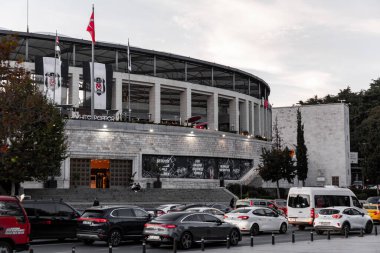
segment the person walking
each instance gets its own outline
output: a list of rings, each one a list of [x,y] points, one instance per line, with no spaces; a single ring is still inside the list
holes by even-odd
[[[100,204],[98,199],[96,197],[93,203],[93,206],[99,206]]]

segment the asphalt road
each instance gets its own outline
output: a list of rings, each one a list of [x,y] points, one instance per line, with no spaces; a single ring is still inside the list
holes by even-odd
[[[75,240],[67,240],[63,242],[59,242],[56,240],[51,240],[47,241],[33,241],[31,247],[35,253],[71,253],[74,246],[75,248],[75,252],[82,253],[104,253],[109,252],[109,249],[105,242],[96,242],[90,246],[85,246],[82,242]],[[281,243],[291,243],[292,239],[292,230],[295,234],[295,244],[299,241],[311,241],[311,229],[307,229],[304,231],[298,231],[293,227],[289,227],[289,231],[285,234],[275,234],[275,244],[279,246],[279,252],[281,249]],[[118,252],[116,253],[127,252],[142,252],[142,246],[141,242],[127,241],[118,247],[114,247],[111,252]],[[254,245],[271,244],[272,242],[272,233],[265,233],[255,237],[254,238]],[[151,248],[150,246],[146,246],[146,253],[173,252],[172,246],[162,246],[159,248]],[[249,235],[243,235],[243,238],[237,247],[249,246],[251,238]],[[220,244],[205,244],[205,252],[209,248],[215,249],[222,248],[226,248],[226,243]],[[313,233],[314,240],[327,240],[327,235],[317,235]],[[331,233],[331,240],[338,238],[343,238],[343,236],[336,233]],[[201,251],[201,247],[198,245],[194,248],[185,252],[189,252]],[[358,237],[361,233],[353,233],[348,236],[353,237]],[[186,251],[177,250],[180,251],[184,252]]]

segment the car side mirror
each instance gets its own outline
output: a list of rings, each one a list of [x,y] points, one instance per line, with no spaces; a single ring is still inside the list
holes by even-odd
[[[361,213],[361,216],[364,217],[364,213]]]
[[[222,221],[218,219],[218,220],[215,222],[219,225],[223,224],[223,221]]]

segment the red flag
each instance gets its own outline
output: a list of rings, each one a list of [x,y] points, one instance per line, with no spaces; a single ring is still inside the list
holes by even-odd
[[[88,25],[87,30],[90,34],[92,38],[92,42],[95,43],[95,30],[94,15],[94,10],[91,15],[90,20]]]
[[[267,109],[268,109],[269,105],[269,104],[268,100],[264,100],[264,108]]]

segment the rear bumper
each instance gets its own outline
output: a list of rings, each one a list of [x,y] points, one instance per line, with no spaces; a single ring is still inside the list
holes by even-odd
[[[313,224],[314,219],[312,218],[298,218],[288,217],[288,224],[297,225],[312,226]]]
[[[30,244],[18,244],[20,245],[15,245],[15,249],[17,252],[22,251],[28,251],[30,246]]]
[[[78,232],[77,234],[77,238],[80,240],[88,240],[103,241],[107,241],[108,238],[106,234],[102,234],[88,233]]]

